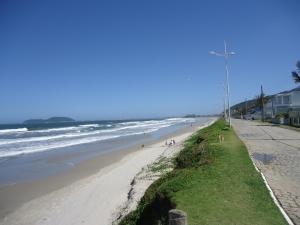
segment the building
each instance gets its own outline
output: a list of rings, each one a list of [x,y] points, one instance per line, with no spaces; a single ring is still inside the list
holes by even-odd
[[[277,116],[275,115],[284,114],[289,115],[289,123],[293,125],[300,126],[300,86],[297,88],[279,93],[272,96],[265,106],[265,114],[267,118],[274,118]]]

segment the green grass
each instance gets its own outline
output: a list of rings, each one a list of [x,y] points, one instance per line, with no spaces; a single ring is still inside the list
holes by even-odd
[[[167,213],[170,208],[177,208],[187,212],[189,225],[202,225],[227,224],[272,225],[287,224],[272,200],[268,191],[264,184],[260,175],[255,169],[251,162],[246,148],[236,135],[233,130],[226,128],[224,121],[220,120],[213,125],[198,132],[187,141],[184,148],[175,159],[175,169],[151,185],[140,202],[137,209],[126,217],[120,224],[141,224],[145,225],[150,224],[167,224]],[[225,138],[225,143],[218,143],[218,136],[221,132]]]
[[[163,173],[169,169],[172,168],[172,163],[171,165],[170,159],[169,159],[165,157],[160,157],[158,161],[154,162],[153,164],[149,166],[150,171],[154,173],[158,172]]]

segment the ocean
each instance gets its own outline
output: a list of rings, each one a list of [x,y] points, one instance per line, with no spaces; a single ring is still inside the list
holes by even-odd
[[[68,170],[83,161],[98,156],[133,148],[135,146],[140,146],[168,136],[192,125],[204,125],[212,121],[212,118],[167,118],[165,119],[129,120],[94,121],[38,124],[0,125],[0,186],[13,184],[25,181],[29,181],[55,175]]]
[[[98,142],[109,139],[115,139],[121,137],[134,135],[151,133],[163,128],[177,125],[194,123],[196,119],[190,118],[171,118],[167,119],[136,120],[126,121],[102,121],[80,122],[57,123],[22,125],[0,125],[0,157],[8,157],[44,151],[82,144],[94,142]]]

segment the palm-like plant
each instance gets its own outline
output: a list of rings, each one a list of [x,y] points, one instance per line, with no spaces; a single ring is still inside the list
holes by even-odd
[[[255,97],[255,106],[259,108],[261,111],[261,119],[264,123],[264,105],[268,102],[269,98],[269,96],[267,96],[263,93],[263,89],[261,85],[261,94]]]
[[[292,71],[292,76],[295,82],[296,83],[300,83],[300,61],[297,61],[296,65],[297,69],[294,71]]]
[[[262,94],[255,96],[255,107],[256,107],[261,110],[263,110],[264,105],[268,103],[266,102],[268,102],[270,98],[269,96],[265,96],[265,95],[263,92]]]

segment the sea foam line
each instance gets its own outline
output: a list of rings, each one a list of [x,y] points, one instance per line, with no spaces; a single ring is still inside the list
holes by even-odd
[[[20,155],[33,153],[47,151],[47,150],[56,149],[60,148],[73,146],[76,145],[90,143],[100,141],[117,138],[123,136],[121,137],[127,136],[136,135],[153,132],[156,131],[162,128],[153,128],[149,130],[147,131],[149,132],[141,132],[129,133],[122,135],[112,135],[97,137],[93,137],[73,140],[72,142],[62,142],[60,143],[58,142],[41,146],[31,146],[20,148],[23,149],[19,151],[17,150],[8,151],[0,152],[0,158],[6,157],[10,157]]]
[[[146,130],[143,132],[147,132],[146,128],[148,127],[150,129],[151,127],[152,129],[151,124],[140,124],[142,125],[128,126],[118,128],[102,130],[90,131],[83,133],[69,133],[65,134],[55,135],[40,137],[21,138],[17,139],[7,139],[0,141],[0,146],[3,145],[13,144],[18,143],[36,142],[43,141],[47,141],[57,139],[66,138],[70,138],[87,136],[99,134],[104,133],[111,133],[128,129],[129,130],[137,128],[142,128]],[[161,123],[160,125],[156,124],[155,124],[159,129],[164,127],[173,125],[173,123]]]
[[[21,132],[25,132],[29,130],[26,128],[18,128],[16,129],[4,129],[0,130],[0,134],[5,133]]]
[[[94,142],[124,136],[134,135],[153,132],[165,127],[167,127],[178,123],[190,121],[191,122],[196,120],[187,120],[182,118],[180,119],[170,119],[158,121],[155,120],[130,122],[132,126],[126,126],[113,129],[101,130],[94,131],[83,133],[75,133],[59,135],[50,136],[42,137],[35,137],[17,140],[7,140],[1,143],[0,141],[0,145],[7,145],[16,143],[31,142],[43,141],[47,141],[41,145],[19,146],[11,148],[7,148],[8,150],[0,151],[0,157],[5,157],[36,152],[44,151],[48,150],[82,144]],[[121,131],[124,133],[118,134],[114,134],[102,136],[90,137],[84,138],[85,136],[89,136],[104,133],[114,132],[116,131]],[[76,137],[84,137],[79,139],[66,140],[64,141],[60,140],[56,142],[48,142],[49,140],[63,138],[73,138]],[[121,124],[124,125],[129,125],[129,123]],[[9,143],[6,141],[12,141]],[[56,129],[61,129],[59,128],[53,128]],[[90,125],[95,125],[94,123]]]

